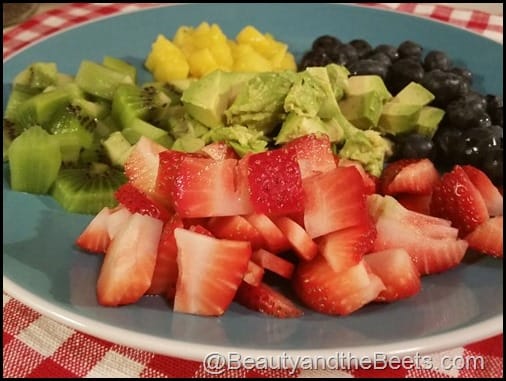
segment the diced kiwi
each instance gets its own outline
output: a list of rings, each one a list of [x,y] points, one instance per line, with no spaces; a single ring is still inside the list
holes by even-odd
[[[56,200],[66,211],[74,213],[91,214],[97,214],[104,206],[113,207],[117,205],[117,201],[113,195],[119,186],[126,182],[126,178],[122,171],[111,167],[102,163],[92,163],[84,168],[67,168],[61,169],[57,177],[51,190],[51,194]]]
[[[56,85],[58,80],[58,72],[56,63],[52,62],[35,62],[21,72],[14,78],[13,83],[14,87],[23,87],[41,91],[49,86]]]
[[[112,114],[120,123],[123,128],[127,127],[132,119],[138,118],[149,122],[161,118],[161,114],[163,114],[170,104],[170,99],[165,93],[153,86],[140,87],[133,85],[119,85],[115,92],[112,103]]]
[[[115,57],[109,56],[104,56],[102,63],[105,67],[112,69],[130,76],[134,84],[136,81],[137,71],[135,67],[124,60]]]
[[[106,153],[112,165],[118,167],[122,168],[128,157],[132,151],[134,147],[124,136],[121,131],[117,131],[110,134],[109,137],[102,142]]]
[[[81,63],[75,78],[77,85],[86,92],[95,96],[106,99],[111,100],[117,87],[121,84],[128,83],[133,84],[132,78],[128,75],[109,68],[95,62],[87,60],[83,60]]]
[[[8,150],[9,167],[10,171],[11,189],[18,191],[22,191],[37,194],[46,194],[55,180],[61,167],[62,160],[60,151],[60,147],[56,138],[39,126],[35,126],[23,132],[23,133],[13,140]]]
[[[167,148],[170,148],[173,142],[172,136],[169,136],[168,132],[160,128],[156,127],[149,123],[137,118],[135,118],[129,122],[128,127],[123,129],[122,132],[124,136],[131,144],[135,144],[139,140],[142,135],[162,145]]]
[[[21,87],[13,88],[9,96],[6,107],[4,113],[4,119],[10,120],[11,122],[15,120],[16,116],[17,109],[25,102],[33,96],[34,94],[28,90]]]

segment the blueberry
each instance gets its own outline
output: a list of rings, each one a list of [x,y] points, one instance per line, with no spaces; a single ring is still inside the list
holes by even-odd
[[[392,61],[392,59],[386,54],[382,52],[372,52],[371,54],[367,56],[367,58],[372,60],[380,62],[387,66],[391,65]]]
[[[489,115],[493,124],[498,125],[502,127],[503,125],[503,100],[501,96],[489,94],[486,96],[487,108],[487,112]]]
[[[348,68],[351,75],[377,75],[381,77],[384,81],[388,71],[388,67],[384,64],[378,61],[370,59],[361,59],[350,64]]]
[[[303,70],[308,67],[321,66],[325,66],[328,64],[333,63],[331,59],[324,50],[320,49],[315,50],[311,50],[305,53],[300,62],[299,66],[299,70]]]
[[[378,53],[380,52],[385,54],[389,57],[392,62],[398,59],[399,57],[399,53],[397,52],[397,48],[391,45],[385,44],[379,44],[373,51],[373,53]]]
[[[312,48],[313,50],[320,49],[326,50],[331,48],[334,47],[341,45],[342,43],[339,39],[334,36],[328,35],[322,35],[317,38],[313,41]]]
[[[373,50],[371,45],[366,40],[362,39],[355,39],[349,42],[349,44],[353,46],[356,49],[357,53],[359,59],[363,58],[370,54]]]
[[[446,72],[436,69],[426,73],[421,81],[421,85],[434,94],[435,98],[434,105],[444,108],[452,101],[467,94],[469,87],[468,83],[459,75],[450,72]]]
[[[408,40],[406,40],[399,45],[397,49],[398,55],[399,53],[399,58],[411,58],[415,60],[420,60],[421,58],[423,49],[421,45],[412,41]]]
[[[485,98],[479,94],[474,92],[470,92],[462,97],[456,99],[452,101],[447,105],[445,119],[452,125],[459,128],[469,128],[475,126],[480,123],[480,119],[483,119],[483,116],[486,111],[486,106],[487,104]]]
[[[388,73],[387,78],[386,84],[389,90],[394,94],[396,94],[411,82],[420,82],[424,75],[424,70],[420,63],[410,58],[403,58],[396,61],[391,65]]]
[[[430,71],[435,69],[439,69],[445,71],[450,70],[451,63],[449,58],[446,53],[439,51],[432,50],[426,55],[424,59],[424,67],[426,71]]]
[[[328,51],[328,54],[332,61],[337,64],[346,66],[353,62],[358,61],[358,55],[357,51],[353,45],[347,44],[343,44],[333,48]]]
[[[473,77],[472,72],[465,68],[459,67],[453,67],[448,71],[450,72],[458,75],[464,79],[468,84],[468,85],[472,85],[473,81]]]
[[[483,157],[483,162],[481,168],[487,175],[496,186],[503,186],[503,147],[495,149],[492,149],[486,152]]]
[[[428,158],[433,161],[435,157],[435,147],[432,139],[424,135],[416,133],[411,133],[409,134],[399,135],[394,138],[395,142],[395,157],[400,159],[403,158]]]

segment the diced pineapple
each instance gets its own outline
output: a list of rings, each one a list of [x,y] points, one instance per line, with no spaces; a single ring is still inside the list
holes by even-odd
[[[176,32],[173,39],[174,44],[180,48],[187,58],[194,50],[193,41],[193,37],[194,28],[186,26],[180,26]]]
[[[296,61],[294,57],[291,53],[287,51],[284,55],[283,59],[282,60],[278,69],[281,70],[290,70],[295,71],[297,70],[297,66]]]
[[[190,56],[188,60],[190,67],[190,72],[191,76],[197,77],[201,77],[219,68],[219,66],[210,50],[207,48],[203,48],[194,51]]]
[[[273,70],[271,62],[264,57],[253,48],[249,45],[245,44],[238,44],[233,51],[234,63],[233,67],[234,71],[243,72],[267,72]]]
[[[162,35],[159,35],[153,44],[152,49],[146,60],[145,65],[153,74],[156,80],[160,82],[166,82],[170,80],[187,78],[189,73],[189,65],[182,51],[173,43]]]

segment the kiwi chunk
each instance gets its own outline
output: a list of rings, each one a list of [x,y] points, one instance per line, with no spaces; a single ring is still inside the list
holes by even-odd
[[[123,166],[133,149],[133,147],[120,131],[117,131],[110,134],[109,137],[102,142],[106,153],[112,165],[118,167],[123,168]]]
[[[134,84],[136,81],[136,77],[137,71],[135,67],[127,62],[121,59],[115,57],[109,56],[104,56],[102,63],[105,67],[112,69],[130,76]]]
[[[118,187],[126,182],[126,178],[122,171],[111,167],[103,163],[96,162],[82,168],[63,168],[58,175],[51,190],[51,194],[60,205],[67,211],[72,213],[91,214],[97,214],[104,206],[113,207],[117,205],[117,201],[114,196],[114,194]]]
[[[167,148],[171,147],[173,143],[173,138],[169,135],[167,131],[157,127],[149,123],[137,118],[135,118],[129,122],[128,127],[123,129],[122,132],[124,136],[129,142],[131,144],[136,144],[142,135],[158,143]]]
[[[56,178],[60,169],[62,161],[59,144],[56,138],[39,126],[35,126],[20,134],[18,137],[13,140],[8,150],[8,154],[11,184],[11,188],[16,191],[22,191],[37,194],[46,194],[49,190]]]
[[[58,72],[56,63],[52,62],[34,62],[15,77],[13,82],[14,88],[19,87],[28,88],[37,91],[41,91],[49,86],[57,85],[58,79]]]
[[[87,93],[105,99],[112,100],[115,90],[120,84],[127,83],[133,84],[132,78],[127,74],[114,70],[92,61],[84,60],[81,63],[75,78],[75,81],[79,87]]]

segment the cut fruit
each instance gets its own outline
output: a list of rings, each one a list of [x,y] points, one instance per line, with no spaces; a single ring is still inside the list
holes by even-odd
[[[265,242],[260,232],[245,218],[236,214],[235,216],[215,217],[210,219],[207,225],[208,228],[213,234],[217,238],[244,241],[250,242],[253,250],[263,247]]]
[[[489,219],[480,225],[474,230],[463,238],[468,242],[470,248],[474,249],[482,253],[495,257],[502,258],[503,256],[503,216],[498,216]]]
[[[461,167],[466,173],[473,184],[478,190],[483,198],[490,217],[499,216],[503,216],[503,196],[485,173],[476,167],[469,165],[465,165]]]
[[[433,163],[428,159],[404,159],[389,164],[383,172],[380,178],[381,192],[386,195],[393,195],[401,193],[418,194],[430,194],[439,179],[439,174]]]
[[[272,253],[278,253],[288,249],[291,247],[290,243],[287,238],[284,234],[269,217],[264,214],[252,214],[244,216],[248,222],[258,230],[262,236],[265,243],[265,247]]]
[[[10,174],[10,184],[12,189],[16,191],[27,192],[37,194],[47,194],[57,177],[62,163],[60,148],[57,139],[38,126],[34,126],[24,132],[13,141],[8,150],[8,154]],[[101,209],[93,211],[96,213]]]
[[[114,194],[116,199],[132,213],[137,213],[150,216],[161,220],[165,222],[169,220],[172,216],[164,205],[152,199],[130,183],[126,183],[119,187]]]
[[[97,283],[97,299],[100,304],[106,306],[116,306],[134,303],[140,299],[150,287],[156,261],[158,246],[163,225],[161,221],[148,216],[137,214],[132,214],[111,242],[108,248],[101,267]]]
[[[243,278],[243,281],[253,286],[259,286],[262,281],[265,272],[263,267],[250,260],[248,264],[247,270]]]
[[[242,282],[235,297],[235,301],[249,309],[260,312],[264,314],[280,318],[295,318],[303,315],[303,311],[289,299],[278,291],[264,283],[262,283],[258,286],[253,286],[245,282]]]
[[[252,255],[251,260],[265,269],[271,271],[284,278],[290,279],[294,270],[294,264],[264,249],[260,249],[253,252]]]
[[[310,260],[316,256],[318,252],[318,246],[316,244],[302,227],[290,218],[285,216],[275,217],[274,216],[273,221],[287,239],[291,246],[299,257],[305,260]]]
[[[249,242],[235,241],[218,239],[179,228],[176,228],[174,232],[178,248],[177,261],[179,271],[174,302],[174,311],[207,316],[221,316],[231,303],[246,272],[251,255],[251,247]]]
[[[76,240],[76,245],[83,250],[93,253],[105,253],[111,240],[108,231],[109,218],[111,214],[111,209],[105,206],[90,222]]]
[[[95,214],[99,212],[104,206],[115,207],[118,203],[113,194],[119,186],[126,182],[126,179],[121,171],[101,163],[94,163],[84,168],[69,168],[61,169],[57,177],[51,190],[51,194],[60,205],[67,211],[72,213]]]
[[[372,272],[378,276],[382,281],[386,288],[378,296],[375,300],[383,302],[390,302],[410,297],[418,293],[421,288],[421,284],[420,275],[413,261],[407,252],[403,249],[391,249],[389,250],[379,251],[365,255],[364,260],[369,266]]]

